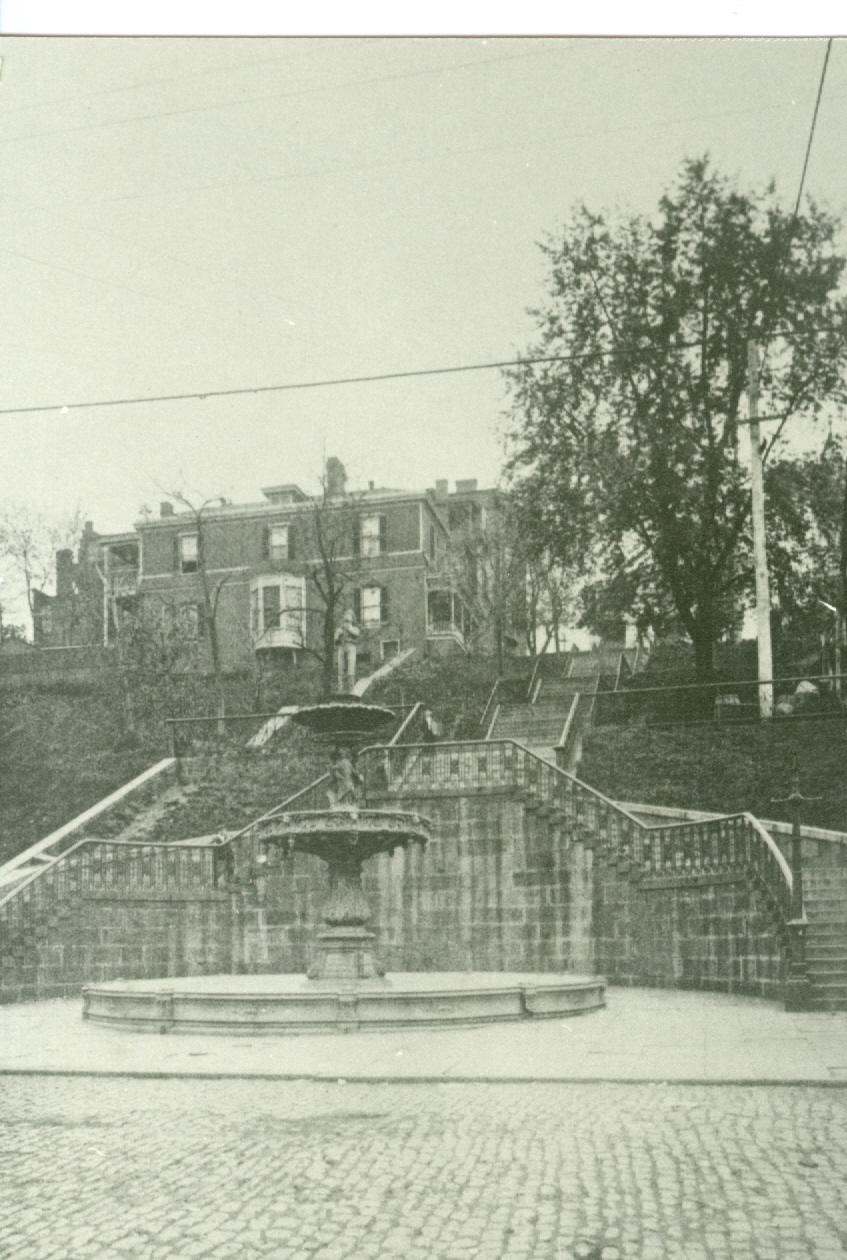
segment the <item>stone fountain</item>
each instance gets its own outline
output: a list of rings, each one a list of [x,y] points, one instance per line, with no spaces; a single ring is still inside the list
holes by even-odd
[[[415,842],[427,844],[431,825],[417,814],[394,810],[369,810],[363,807],[362,777],[356,769],[355,760],[360,742],[396,717],[391,710],[372,705],[338,701],[301,709],[292,720],[333,743],[327,810],[284,814],[263,829],[263,842],[277,844],[285,853],[306,852],[323,860],[328,868],[329,896],[323,912],[324,926],[316,935],[316,955],[307,979],[332,984],[383,980],[385,974],[374,953],[375,934],[366,927],[371,915],[362,887],[362,863],[370,858]]]
[[[158,1032],[279,1033],[333,1032],[479,1023],[533,1017],[560,1017],[603,1007],[605,983],[601,977],[551,973],[427,972],[386,974],[380,963],[362,884],[362,864],[374,856],[413,844],[427,845],[431,824],[415,812],[367,808],[356,760],[360,744],[396,717],[390,709],[345,699],[300,709],[291,719],[332,745],[326,809],[276,814],[261,823],[260,835],[264,864],[272,848],[286,857],[299,852],[316,856],[327,865],[329,889],[321,926],[315,934],[313,962],[306,975],[278,974],[197,976],[149,980],[118,980],[85,987],[83,1014],[89,1021]]]

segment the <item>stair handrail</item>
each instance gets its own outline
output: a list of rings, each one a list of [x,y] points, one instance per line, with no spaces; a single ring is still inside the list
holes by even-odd
[[[291,812],[291,806],[297,801],[313,792],[319,787],[330,779],[330,772],[327,772],[280,803],[252,820],[236,832],[223,836],[216,847],[230,846],[237,840],[241,839],[254,828],[283,812]]]
[[[494,710],[492,718],[485,736],[485,741],[489,741],[494,727],[497,721],[497,719],[501,710],[501,706],[498,702]]]
[[[526,695],[527,703],[534,703],[533,691],[543,654],[539,653],[536,656],[533,668],[531,673]]]
[[[575,696],[575,702],[571,707],[557,750],[557,759],[566,760],[567,752],[570,741],[575,738],[586,729],[592,717],[597,700],[597,696],[601,677],[599,673],[595,677],[593,687],[586,691],[578,691]],[[587,711],[581,723],[576,723],[580,704],[583,699],[588,700]]]
[[[176,765],[174,757],[167,757],[154,764],[67,822],[0,865],[0,873],[4,873],[25,865],[35,857],[49,862],[56,854],[50,853],[54,846],[59,845],[76,831],[92,822],[139,790],[147,787]]]
[[[790,921],[793,881],[790,866],[761,821],[746,811],[705,822],[685,822],[666,825],[649,825],[621,805],[562,768],[544,760],[514,738],[494,741],[446,741],[442,743],[403,746],[406,754],[415,749],[421,753],[415,765],[416,782],[404,782],[408,792],[432,789],[432,777],[427,772],[427,757],[439,757],[448,770],[449,787],[461,787],[463,752],[466,768],[468,755],[486,759],[484,778],[489,786],[505,786],[494,782],[497,769],[512,787],[529,788],[551,799],[557,798],[556,785],[567,784],[574,799],[574,824],[578,827],[592,824],[606,846],[616,850],[616,858],[633,864],[641,875],[678,875],[711,873],[737,864],[750,869],[775,907],[784,926]],[[381,754],[380,768],[390,776],[391,750],[383,746],[371,746],[362,752],[360,764],[366,767],[369,754]],[[499,756],[499,764],[489,773],[490,755]],[[667,842],[673,842],[670,857],[667,852]]]
[[[628,664],[625,651],[622,651],[619,657],[614,686],[613,690],[616,692],[620,690],[621,678],[625,667],[631,677],[632,671]]]
[[[572,722],[582,693],[577,690],[574,694],[564,725],[560,738],[556,746],[558,748],[565,748],[568,739]]]
[[[407,731],[415,720],[421,717],[426,709],[424,702],[419,701],[414,705],[390,740],[388,745],[396,745],[401,743],[401,738]]]
[[[0,896],[0,909],[35,881],[42,878],[49,872],[65,857],[87,844],[96,845],[129,846],[139,848],[160,848],[189,852],[195,849],[212,853],[213,857],[223,849],[230,849],[234,842],[243,838],[256,827],[283,812],[289,811],[294,804],[316,790],[330,779],[330,772],[326,773],[250,822],[236,832],[222,835],[216,843],[201,845],[181,842],[178,846],[169,841],[125,841],[92,837],[83,837],[60,853],[46,860],[44,864],[17,883],[4,895]]]
[[[483,711],[479,721],[479,725],[480,729],[485,729],[485,720],[491,706],[494,702],[499,690],[501,680],[498,675],[495,681],[487,700]]]

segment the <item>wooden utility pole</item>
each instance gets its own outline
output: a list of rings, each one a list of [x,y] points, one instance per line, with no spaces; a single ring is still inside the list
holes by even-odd
[[[756,342],[751,339],[748,343],[748,394],[753,546],[754,550],[759,692],[760,717],[771,718],[773,711],[773,673],[770,614],[771,610],[765,529],[763,469],[758,416],[758,352]]]

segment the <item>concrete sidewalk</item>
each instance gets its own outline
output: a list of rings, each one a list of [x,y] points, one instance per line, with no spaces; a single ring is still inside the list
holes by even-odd
[[[141,1034],[84,1023],[81,998],[0,1006],[0,1074],[24,1073],[188,1077],[255,1077],[358,1081],[570,1081],[847,1084],[847,1013],[788,1014],[779,1004],[759,999],[710,993],[609,987],[606,1010],[569,1018],[453,1029],[288,1037]]]

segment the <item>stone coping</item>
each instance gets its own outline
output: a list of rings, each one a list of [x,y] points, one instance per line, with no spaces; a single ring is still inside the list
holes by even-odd
[[[252,1036],[280,1036],[451,1027],[491,1023],[557,1018],[596,1011],[604,1005],[605,980],[601,977],[554,973],[395,973],[367,980],[308,979],[301,974],[219,976],[108,982],[83,988],[83,1014],[87,1021],[142,1032]]]
[[[404,972],[387,974],[384,980],[355,981],[356,991],[377,993],[398,992],[425,994],[442,994],[456,992],[474,993],[526,987],[555,989],[563,987],[580,988],[607,983],[601,977],[568,973],[544,972]],[[128,980],[113,980],[87,986],[88,991],[144,993],[170,992],[188,994],[237,996],[247,998],[308,993],[317,991],[317,982],[307,980],[302,973],[231,974]],[[349,986],[332,981],[323,982],[323,989],[345,989]]]

